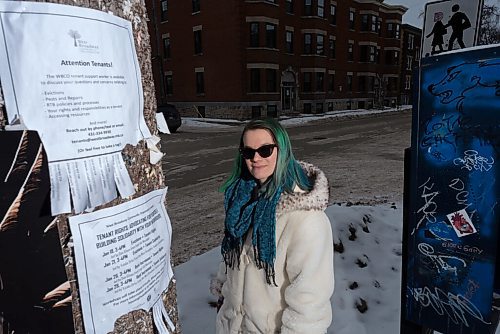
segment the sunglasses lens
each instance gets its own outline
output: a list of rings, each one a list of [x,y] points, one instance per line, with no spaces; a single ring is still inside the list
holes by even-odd
[[[253,158],[256,151],[250,148],[245,147],[240,150],[241,154],[242,155],[244,159],[251,159]]]
[[[276,145],[270,144],[271,145],[266,145],[262,146],[257,149],[253,149],[248,147],[240,148],[240,152],[243,158],[248,160],[253,159],[256,152],[258,153],[260,157],[265,158],[267,158],[271,156],[273,152],[273,150]]]
[[[274,147],[274,145],[266,145],[257,149],[257,151],[262,158],[268,158],[272,154]]]

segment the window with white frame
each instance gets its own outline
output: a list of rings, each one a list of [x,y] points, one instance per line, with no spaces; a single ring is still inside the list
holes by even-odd
[[[350,10],[349,15],[349,29],[354,30],[355,28],[355,12],[352,10]]]
[[[167,21],[168,17],[168,1],[166,0],[162,0],[161,3],[161,21]]]
[[[331,19],[330,17],[330,22],[332,25],[336,25],[336,6],[335,4],[331,4],[330,7],[330,13]]]
[[[320,34],[317,34],[316,39],[316,54],[319,55],[324,55],[324,36]]]
[[[324,0],[318,0],[317,3],[317,16],[320,17],[324,17]]]
[[[405,80],[405,88],[406,90],[410,90],[411,88],[411,75],[406,75]]]
[[[413,50],[414,46],[414,40],[415,36],[413,34],[409,34],[408,37],[408,48],[409,50]]]
[[[411,56],[407,56],[406,69],[406,70],[410,70],[412,69],[413,57]]]

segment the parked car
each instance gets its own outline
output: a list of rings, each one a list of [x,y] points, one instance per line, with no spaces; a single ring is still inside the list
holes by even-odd
[[[162,112],[165,119],[169,129],[171,133],[175,133],[180,126],[181,126],[182,122],[180,114],[175,106],[170,104],[166,104],[162,105],[158,105],[157,112]]]

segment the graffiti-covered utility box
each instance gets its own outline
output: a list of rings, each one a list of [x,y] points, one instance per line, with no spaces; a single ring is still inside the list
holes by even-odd
[[[454,52],[422,59],[419,82],[420,86],[418,110],[413,116],[409,229],[408,234],[408,246],[406,319],[445,334],[490,333],[492,326],[492,298],[495,281],[495,269],[500,219],[500,46],[478,47],[459,52]]]

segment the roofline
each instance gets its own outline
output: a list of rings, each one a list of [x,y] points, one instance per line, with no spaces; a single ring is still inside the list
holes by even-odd
[[[354,2],[361,3],[366,4],[364,3],[369,3],[376,4],[383,8],[387,10],[401,12],[401,15],[404,15],[408,9],[408,8],[402,5],[390,5],[382,2],[385,0],[354,0]]]

